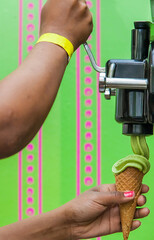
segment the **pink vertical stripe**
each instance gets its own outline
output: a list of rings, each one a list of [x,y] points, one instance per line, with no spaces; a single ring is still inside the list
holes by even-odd
[[[21,220],[22,220],[22,152],[19,152],[18,157],[18,219]],[[23,1],[21,0],[19,0],[19,60],[18,58],[19,66],[22,62],[22,38],[23,28],[22,30],[23,22]]]
[[[39,132],[39,137],[38,135],[39,139],[39,174],[38,172],[39,176],[38,174],[39,180],[39,214],[42,214],[42,131],[43,133],[42,127]],[[39,0],[39,29],[40,27],[41,14],[42,4],[42,0]]]
[[[97,177],[97,184],[101,184],[101,105],[99,89],[99,74],[97,74],[97,172],[98,170]],[[101,65],[101,60],[100,53],[101,55],[100,38],[100,0],[97,0],[97,25],[96,23],[97,27],[97,61],[98,65]]]
[[[41,14],[42,4],[43,6],[42,0],[39,0],[39,27],[40,29],[41,18]]]
[[[76,76],[77,84],[76,88],[77,90],[76,95],[77,93],[77,187],[76,192],[77,190],[77,195],[81,194],[80,193],[80,160],[81,154],[80,150],[81,152],[80,145],[80,123],[81,125],[80,120],[80,49],[78,49],[76,55]]]
[[[23,0],[19,0],[19,66],[22,62],[22,39],[23,35],[22,37],[23,31]]]
[[[19,152],[18,157],[18,217],[19,221],[22,220],[22,152]]]
[[[39,132],[39,177],[38,175],[39,179],[39,214],[42,214],[42,127]]]
[[[99,89],[99,74],[97,74],[97,184],[100,185],[101,183],[101,105]],[[97,28],[97,62],[100,67],[101,64],[101,55],[100,57],[101,51],[101,45],[100,40],[101,42],[100,29],[100,0],[97,0],[97,14],[96,12],[97,18],[97,24],[96,22]],[[98,236],[97,240],[101,240],[100,236],[99,238]]]

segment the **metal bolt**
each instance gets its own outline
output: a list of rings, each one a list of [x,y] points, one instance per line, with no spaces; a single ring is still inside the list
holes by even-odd
[[[116,88],[112,88],[111,91],[111,96],[116,96]]]
[[[111,89],[107,88],[106,90],[105,88],[105,91],[104,95],[106,100],[110,100],[111,98]]]

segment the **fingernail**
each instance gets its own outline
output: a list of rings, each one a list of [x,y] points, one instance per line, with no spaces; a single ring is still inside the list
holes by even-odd
[[[134,196],[135,194],[135,192],[134,191],[130,191],[128,192],[124,192],[124,197],[130,198]]]

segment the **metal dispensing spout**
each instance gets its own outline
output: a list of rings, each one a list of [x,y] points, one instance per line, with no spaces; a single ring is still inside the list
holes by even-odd
[[[116,59],[110,60],[106,63],[106,67],[101,67],[97,65],[93,55],[87,43],[84,44],[85,49],[90,59],[92,65],[95,70],[100,73],[99,82],[99,91],[104,94],[106,99],[110,99],[112,96],[116,96],[116,121],[123,124],[123,134],[128,135],[149,135],[153,134],[154,114],[154,23],[150,22],[135,22],[135,27],[132,31],[132,58],[129,60],[122,60]],[[154,0],[151,0],[151,4],[154,8]]]

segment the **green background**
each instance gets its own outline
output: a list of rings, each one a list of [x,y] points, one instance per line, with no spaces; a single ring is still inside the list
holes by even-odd
[[[42,129],[42,156],[43,160],[42,179],[42,201],[43,212],[51,210],[67,202],[76,196],[76,126],[77,122],[76,99],[76,52],[71,60],[66,72],[54,105]],[[151,20],[150,9],[150,2],[146,0],[111,0],[113,1],[101,0],[101,17],[100,21],[101,25],[101,64],[103,67],[108,59],[130,59],[130,46],[131,36],[130,32],[133,27],[133,22],[137,20]],[[113,97],[111,101],[105,101],[103,94],[101,97],[101,183],[111,183],[115,181],[111,171],[113,163],[131,152],[130,142],[130,138],[122,135],[122,126],[117,123],[114,119],[115,111],[115,98]],[[18,67],[19,39],[19,2],[15,0],[9,1],[0,1],[0,79],[2,79]],[[0,161],[0,213],[0,226],[2,226],[18,221],[18,154],[10,158]],[[96,111],[97,107],[96,94],[96,74],[93,70],[89,75],[92,79],[91,87],[93,88],[93,92],[92,99],[93,103],[92,108],[93,115],[91,120],[93,124],[92,130],[93,138],[91,141],[94,147],[92,154],[93,158],[91,165],[93,169],[92,174],[93,180],[93,184],[88,187],[84,185],[85,171],[86,163],[84,159],[85,155],[84,149],[85,139],[85,107],[84,103],[85,99],[84,93],[85,85],[84,80],[86,76],[84,68],[87,64],[84,60],[86,54],[82,46],[81,49],[81,85],[80,87],[81,95],[80,101],[81,105],[81,192],[97,184],[97,167],[96,150],[97,118]],[[149,136],[148,141],[150,149],[151,172],[144,178],[144,182],[150,186],[150,193],[147,195],[148,199],[147,205],[151,211],[150,217],[142,220],[142,227],[131,234],[130,239],[134,240],[139,239],[153,240],[154,236],[153,228],[154,220],[154,192],[153,175],[154,169],[153,165],[154,153],[153,148],[154,138]],[[33,1],[23,0],[23,60],[27,54],[27,45],[26,38],[27,34],[26,25],[28,24],[27,15],[29,11],[26,5],[31,2],[35,4],[33,11],[35,17],[33,22],[35,26],[34,34],[37,40],[38,34],[38,1]],[[34,167],[33,175],[34,179],[33,187],[35,191],[34,198],[34,202],[32,206],[35,210],[35,214],[38,214],[38,135],[33,141],[34,148],[33,152],[35,159],[33,163]],[[27,154],[27,148],[22,151],[22,169],[23,173],[22,178],[22,193],[23,218],[27,217],[26,213],[27,205],[26,199],[27,199],[26,191],[27,187],[26,179],[28,175],[26,169],[28,164],[26,160]],[[97,15],[96,8],[96,1],[92,0],[93,5],[91,9],[94,20],[94,30],[90,42],[94,54],[96,57],[96,19]],[[117,240],[122,239],[122,234],[117,234],[110,236],[105,236],[103,239]]]

